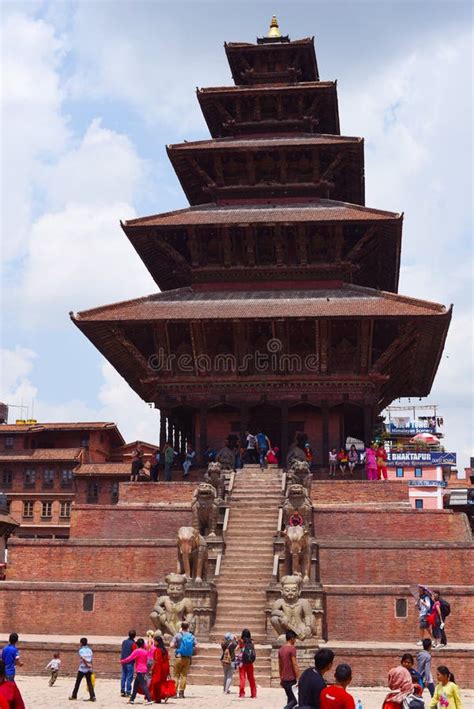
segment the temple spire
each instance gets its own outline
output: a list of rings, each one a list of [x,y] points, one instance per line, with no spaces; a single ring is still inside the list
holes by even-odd
[[[267,38],[273,39],[280,38],[282,37],[281,33],[276,16],[272,16],[272,17],[268,34],[267,33]]]
[[[283,36],[281,33],[279,26],[278,21],[275,15],[271,19],[270,27],[266,36],[262,38],[257,38],[257,44],[289,42],[289,35]]]

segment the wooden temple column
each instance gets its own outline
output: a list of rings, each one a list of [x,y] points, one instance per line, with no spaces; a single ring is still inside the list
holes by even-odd
[[[199,409],[199,449],[197,454],[203,465],[205,462],[203,458],[204,452],[207,446],[207,406],[201,405]]]
[[[245,448],[245,434],[248,428],[248,404],[244,403],[241,403],[240,408],[240,437],[241,447]]]
[[[322,462],[324,466],[328,465],[329,455],[329,407],[327,401],[322,401],[321,409],[322,413]]]
[[[288,404],[285,402],[281,404],[281,420],[280,449],[281,454],[280,455],[281,466],[286,468],[286,459],[288,450],[289,442],[288,438],[289,436],[288,413]]]
[[[163,409],[160,409],[160,428],[159,441],[160,449],[162,449],[166,442],[166,415]]]
[[[364,419],[363,423],[364,437],[364,441],[366,446],[370,445],[372,438],[373,416],[373,407],[369,404],[365,404],[363,409]]]

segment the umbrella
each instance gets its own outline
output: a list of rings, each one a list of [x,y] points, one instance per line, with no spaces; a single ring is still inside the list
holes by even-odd
[[[412,443],[424,443],[430,445],[435,445],[439,444],[439,439],[435,436],[431,434],[427,433],[419,433],[409,440]]]
[[[432,595],[432,590],[428,587],[426,585],[420,584],[414,584],[409,587],[410,592],[413,597],[418,598],[419,596],[419,592],[420,588],[425,590],[429,595]]]

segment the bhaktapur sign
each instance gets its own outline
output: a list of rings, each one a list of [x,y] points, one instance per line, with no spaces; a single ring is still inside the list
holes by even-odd
[[[426,480],[409,480],[408,483],[409,486],[418,487],[441,487],[446,488],[448,483],[446,481]]]
[[[411,466],[426,465],[456,465],[456,453],[450,452],[398,452],[392,451],[387,453],[387,464],[393,466],[398,466],[407,465]]]

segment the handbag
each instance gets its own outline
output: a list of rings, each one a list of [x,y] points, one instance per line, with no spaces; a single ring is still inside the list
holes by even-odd
[[[171,698],[176,696],[176,682],[172,678],[168,678],[163,684],[162,693],[163,697]]]

